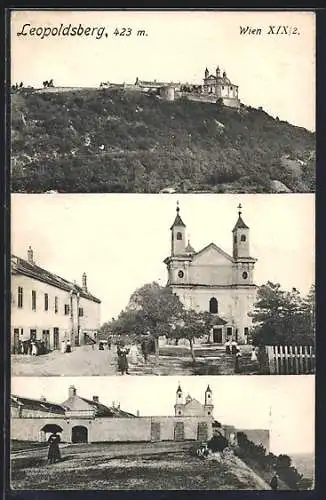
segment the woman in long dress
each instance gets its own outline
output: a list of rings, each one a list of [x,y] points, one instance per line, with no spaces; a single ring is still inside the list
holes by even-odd
[[[38,351],[36,343],[33,341],[31,345],[32,345],[31,354],[31,355],[35,355],[35,357],[38,353]]]
[[[51,464],[61,460],[60,450],[59,448],[60,436],[57,434],[51,434],[48,440],[49,445],[48,454],[48,462]]]
[[[129,368],[127,354],[128,356],[130,349],[126,348],[123,341],[121,341],[119,346],[117,347],[118,363],[118,368],[122,375],[127,374],[129,374],[128,369]]]
[[[257,360],[257,355],[255,347],[253,347],[251,355],[251,361],[256,362]]]

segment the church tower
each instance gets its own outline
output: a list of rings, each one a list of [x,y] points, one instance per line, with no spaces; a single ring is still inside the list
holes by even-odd
[[[205,402],[204,407],[206,417],[207,416],[211,416],[214,408],[212,396],[212,391],[208,385],[206,390],[205,393]]]
[[[242,207],[239,203],[238,210],[238,219],[233,229],[233,257],[236,259],[244,257],[250,257],[249,246],[249,228],[244,222],[241,216],[242,212],[241,211]]]
[[[238,219],[232,231],[233,235],[233,248],[234,274],[233,285],[248,285],[252,286],[254,283],[253,278],[254,266],[256,262],[256,259],[250,256],[250,252],[249,227],[247,226],[242,218],[242,207],[239,203],[238,210]]]
[[[178,201],[176,210],[177,214],[173,223],[170,229],[171,231],[171,256],[175,256],[184,255],[186,252],[186,227],[181,218],[179,213],[180,211]]]
[[[175,415],[177,416],[181,416],[183,415],[184,403],[183,396],[183,392],[179,383],[176,393],[176,402],[174,406],[175,408]]]

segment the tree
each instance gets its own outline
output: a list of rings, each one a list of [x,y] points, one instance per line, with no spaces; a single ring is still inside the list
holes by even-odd
[[[156,362],[158,362],[159,354],[158,337],[164,335],[169,336],[174,319],[182,316],[183,306],[178,297],[173,293],[171,288],[166,286],[162,287],[158,283],[154,282],[145,285],[135,291],[130,298],[127,312],[133,311],[133,318],[137,321],[139,325],[142,324],[142,328],[148,329],[154,338],[155,346],[155,352]]]
[[[206,316],[193,310],[183,310],[178,319],[173,325],[170,332],[169,337],[176,339],[181,339],[179,338],[187,339],[189,342],[191,353],[193,363],[197,362],[196,361],[194,349],[194,339],[203,336],[207,332],[206,321]]]
[[[282,290],[280,284],[275,284],[271,282],[267,282],[258,289],[257,298],[255,305],[255,310],[251,314],[254,324],[256,323],[253,339],[254,344],[259,345],[291,344],[294,345],[310,345],[314,343],[314,337],[315,331],[313,325],[312,317],[314,314],[314,293],[313,286],[307,297],[303,298],[298,290],[294,288],[290,291]]]

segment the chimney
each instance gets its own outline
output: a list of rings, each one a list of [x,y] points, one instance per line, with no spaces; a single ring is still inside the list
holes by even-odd
[[[140,412],[141,411],[137,410],[136,415],[138,418],[140,416]]]
[[[99,396],[93,395],[93,401],[97,403],[99,402]]]
[[[112,401],[112,407],[115,408],[115,401]]]
[[[87,276],[85,272],[84,272],[82,276],[82,290],[85,292],[87,292]]]
[[[32,246],[29,246],[27,254],[27,259],[30,264],[34,264],[33,255],[33,251],[31,247]]]
[[[69,398],[75,396],[76,394],[76,389],[73,385],[69,387]]]

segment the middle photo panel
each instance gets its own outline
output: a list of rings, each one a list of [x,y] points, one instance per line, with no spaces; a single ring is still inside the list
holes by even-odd
[[[83,195],[54,194],[34,195],[17,194],[12,196],[11,323],[11,368],[13,376],[37,376],[208,375],[311,374],[315,371],[314,244],[314,194],[285,195],[175,195]]]

